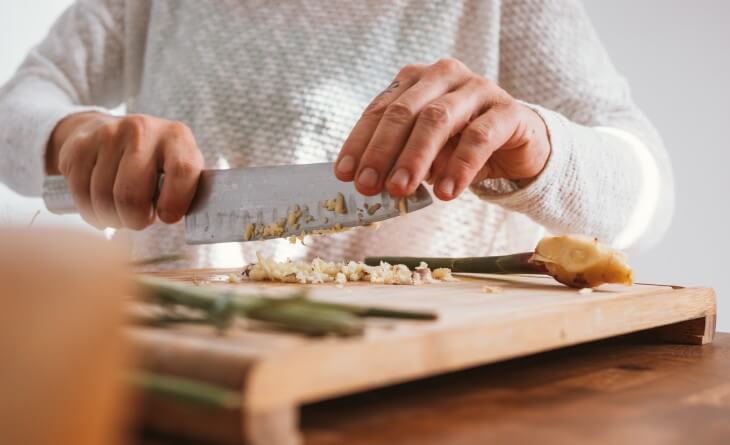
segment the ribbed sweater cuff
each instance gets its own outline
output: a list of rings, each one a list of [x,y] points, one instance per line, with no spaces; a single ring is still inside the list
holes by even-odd
[[[513,182],[505,179],[488,179],[471,186],[471,190],[481,198],[509,209],[533,216],[540,213],[546,202],[545,198],[559,190],[567,174],[570,158],[574,156],[575,146],[569,127],[572,123],[560,114],[532,104],[524,103],[541,117],[546,125],[551,146],[551,153],[542,172],[527,186],[520,188]]]

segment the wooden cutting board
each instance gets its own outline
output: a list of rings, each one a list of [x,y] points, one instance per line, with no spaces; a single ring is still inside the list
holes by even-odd
[[[340,288],[330,284],[308,286],[312,298],[330,301],[436,311],[437,321],[400,321],[371,319],[362,338],[311,338],[281,332],[238,328],[219,336],[206,326],[180,326],[172,329],[132,328],[130,335],[139,350],[143,368],[185,377],[194,378],[242,391],[243,410],[209,410],[153,398],[145,399],[140,413],[142,422],[154,428],[188,436],[225,443],[284,444],[300,443],[297,428],[298,405],[387,385],[576,344],[643,330],[658,338],[675,342],[701,344],[712,341],[716,309],[713,289],[641,284],[630,287],[609,286],[585,295],[544,277],[463,276],[459,282],[445,282],[415,286],[374,285],[354,282]],[[199,282],[224,277],[229,270],[188,270],[158,274],[181,281]],[[245,283],[228,285],[247,290],[287,291],[298,285]],[[501,287],[501,293],[486,293],[484,286]]]

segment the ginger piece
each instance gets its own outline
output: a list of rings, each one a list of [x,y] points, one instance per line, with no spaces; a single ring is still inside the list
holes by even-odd
[[[605,283],[611,283],[629,285],[633,284],[633,272],[627,264],[625,255],[621,252],[601,243],[595,238],[582,235],[564,235],[543,238],[538,244],[530,260],[533,264],[543,265],[549,274],[561,283],[571,287],[580,288],[593,288]]]

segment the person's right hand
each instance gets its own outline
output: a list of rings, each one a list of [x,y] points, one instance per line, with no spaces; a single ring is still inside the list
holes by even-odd
[[[77,208],[84,220],[98,228],[108,227],[141,230],[154,222],[156,213],[164,223],[175,223],[185,215],[195,193],[199,175],[203,167],[203,159],[190,129],[184,124],[144,115],[112,116],[94,112],[69,115],[57,125],[50,139],[46,154],[46,170],[48,174],[61,174],[65,176]],[[155,206],[154,202],[159,172],[164,172],[165,178]]]

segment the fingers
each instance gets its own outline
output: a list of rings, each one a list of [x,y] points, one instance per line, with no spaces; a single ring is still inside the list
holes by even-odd
[[[429,184],[434,185],[435,179],[443,177],[446,172],[449,160],[458,145],[460,138],[460,134],[457,134],[449,139],[444,146],[439,152],[432,164],[428,176],[427,180]]]
[[[135,230],[141,230],[154,222],[154,215],[153,200],[157,185],[157,171],[154,129],[143,116],[128,116],[120,126],[124,134],[124,150],[116,171],[113,175],[114,179],[113,196],[117,213],[123,226]]]
[[[405,196],[414,192],[420,182],[425,179],[433,162],[448,140],[464,128],[473,115],[478,115],[484,108],[489,98],[488,81],[480,78],[474,78],[458,89],[442,96],[426,105],[420,113],[404,147],[392,169],[392,173],[386,185],[389,192],[395,196]]]
[[[356,187],[361,194],[372,195],[380,193],[387,177],[406,143],[416,120],[426,105],[457,87],[467,80],[468,70],[459,62],[449,59],[436,63],[425,70],[420,80],[386,108],[376,130],[360,160],[356,180]],[[399,183],[410,183],[409,170],[402,170],[394,177]]]
[[[69,189],[73,197],[75,205],[83,219],[89,224],[99,229],[103,229],[104,225],[98,219],[91,203],[90,190],[91,174],[94,166],[85,166],[79,165],[71,168],[71,170],[65,175]]]
[[[121,228],[122,222],[118,216],[113,194],[115,177],[122,154],[122,150],[117,141],[117,133],[116,125],[109,125],[99,128],[95,133],[98,150],[97,161],[91,173],[90,185],[90,201],[97,219],[103,227]]]
[[[159,170],[165,171],[167,177],[158,204],[160,219],[169,223],[178,222],[186,212],[194,194],[199,174],[203,166],[203,160],[190,129],[183,124],[143,115],[132,115],[121,118],[104,115],[100,115],[69,129],[58,153],[58,169],[66,178],[77,208],[86,221],[98,228],[111,227],[126,227],[139,230],[151,224],[155,220],[154,200]]]
[[[198,179],[203,167],[203,158],[198,149],[193,136],[188,127],[181,124],[174,124],[169,127],[166,138],[161,143],[160,152],[161,158],[157,161],[161,164],[165,177],[157,204],[157,212],[159,217],[163,222],[172,223],[179,221],[185,214],[195,194]]]
[[[103,228],[103,226],[96,216],[91,202],[90,189],[91,176],[97,157],[97,151],[85,149],[85,145],[88,144],[86,136],[77,138],[72,138],[66,141],[59,152],[59,162],[58,164],[60,173],[64,175],[70,191],[73,197],[75,205],[81,216],[87,223],[99,229]]]
[[[423,65],[407,65],[398,74],[392,83],[369,104],[346,140],[336,162],[335,173],[338,179],[345,181],[353,181],[359,161],[388,106],[396,100],[405,91],[417,82]]]
[[[456,197],[469,185],[484,166],[492,154],[510,139],[519,125],[519,110],[515,103],[494,105],[468,125],[462,132],[458,145],[449,159],[445,171],[440,176],[435,178],[435,184],[434,191],[439,199],[450,200]]]

